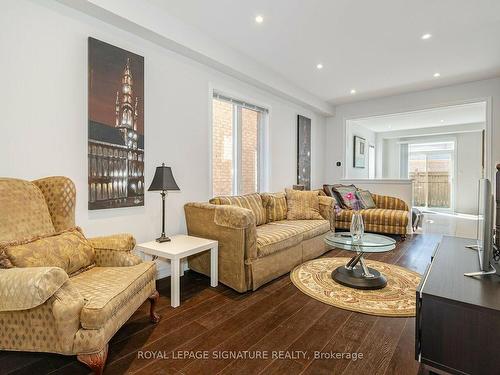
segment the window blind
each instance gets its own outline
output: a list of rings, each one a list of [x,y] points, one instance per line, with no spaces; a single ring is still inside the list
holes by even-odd
[[[213,97],[213,98],[219,100],[229,102],[231,103],[242,107],[248,109],[264,113],[268,113],[268,109],[255,105],[246,102],[233,98],[227,96],[216,92],[214,90]]]

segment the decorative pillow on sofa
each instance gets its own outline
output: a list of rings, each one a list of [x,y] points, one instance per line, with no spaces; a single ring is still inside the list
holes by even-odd
[[[287,213],[287,220],[303,220],[316,219],[321,220],[325,219],[319,213],[319,191],[301,191],[289,189],[286,189]]]
[[[279,192],[277,193],[262,193],[261,195],[266,212],[266,216],[267,222],[279,221],[287,219],[287,205],[286,196],[284,192]]]
[[[213,198],[209,201],[211,204],[222,205],[235,205],[252,211],[255,217],[256,225],[261,225],[266,223],[266,212],[264,208],[263,203],[261,196],[257,193],[252,193],[254,194],[250,194],[239,196],[221,196]]]
[[[361,208],[366,209],[376,208],[376,203],[375,203],[371,194],[368,190],[360,190],[356,191],[356,198],[358,199],[361,204]]]
[[[323,184],[323,192],[328,196],[334,199],[334,205],[341,205],[338,198],[337,199],[337,194],[334,190],[333,187],[334,185]]]
[[[95,255],[94,250],[90,243],[84,236],[79,228],[72,228],[61,232],[44,236],[36,237],[32,239],[14,242],[0,244],[0,255],[4,252],[13,266],[18,267],[59,267],[66,271],[69,276],[73,276],[85,270],[92,268],[95,264]]]
[[[339,203],[342,208],[351,209],[352,209],[352,201],[345,199],[345,196],[349,193],[353,193],[351,194],[355,195],[357,188],[353,185],[348,185],[336,184],[334,185],[330,185],[335,197]]]

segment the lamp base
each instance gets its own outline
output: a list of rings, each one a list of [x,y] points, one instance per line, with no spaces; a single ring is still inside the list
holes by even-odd
[[[156,242],[162,243],[164,242],[168,242],[172,240],[168,237],[164,235],[161,235],[160,237],[156,239]]]

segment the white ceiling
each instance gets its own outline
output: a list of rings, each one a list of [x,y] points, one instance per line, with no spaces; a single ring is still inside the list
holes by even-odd
[[[400,93],[500,75],[500,0],[379,0],[375,1],[337,0],[258,0],[246,1],[224,0],[147,0],[172,16],[204,33],[208,36],[246,55],[299,87],[324,100],[335,104],[378,96]],[[430,33],[434,36],[425,42],[419,38],[423,33]],[[258,13],[265,18],[261,25],[253,20]],[[321,62],[325,68],[317,71],[316,64]],[[441,73],[441,78],[432,78],[436,71]],[[357,95],[349,95],[352,88],[357,90]]]
[[[382,116],[372,117],[352,120],[352,123],[369,129],[375,132],[388,132],[413,129],[448,126],[464,124],[470,124],[485,123],[486,119],[486,103],[483,102],[460,105],[443,107],[432,109]]]

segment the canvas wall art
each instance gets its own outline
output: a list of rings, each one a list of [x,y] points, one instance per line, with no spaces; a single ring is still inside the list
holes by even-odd
[[[311,119],[300,115],[298,115],[297,132],[297,185],[303,185],[305,190],[311,190]]]
[[[354,136],[354,162],[353,166],[356,168],[365,168],[366,157],[367,149],[366,145],[366,141],[365,139],[358,136]]]
[[[137,206],[144,206],[144,58],[138,55],[90,37],[88,43],[88,189],[88,206],[89,210]]]

